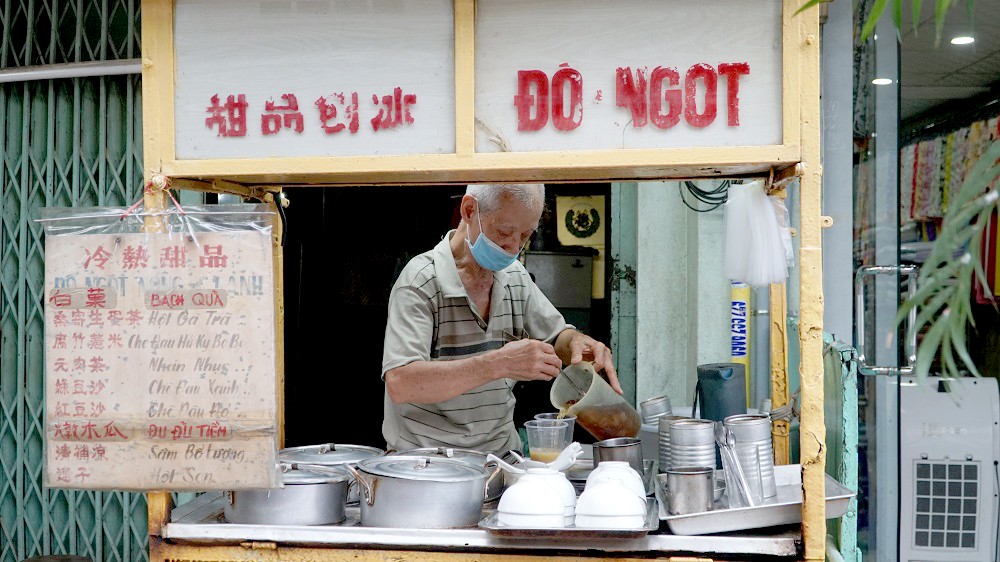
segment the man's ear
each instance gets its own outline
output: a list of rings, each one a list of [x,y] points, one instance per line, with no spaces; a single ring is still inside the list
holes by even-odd
[[[471,221],[472,216],[477,209],[477,202],[473,196],[466,194],[464,194],[460,206],[460,210],[461,216],[467,223]]]

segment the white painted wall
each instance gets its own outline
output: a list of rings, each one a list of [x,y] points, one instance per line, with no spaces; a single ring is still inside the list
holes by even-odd
[[[637,402],[659,395],[667,395],[675,407],[692,404],[697,365],[702,363],[728,361],[730,350],[730,281],[722,275],[723,243],[722,208],[709,213],[694,213],[681,202],[678,182],[641,182],[638,191],[638,236],[636,392]]]

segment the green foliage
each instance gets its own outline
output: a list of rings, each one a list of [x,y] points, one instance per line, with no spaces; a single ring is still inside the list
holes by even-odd
[[[993,143],[978,161],[966,178],[957,195],[949,204],[941,229],[928,257],[919,273],[916,293],[900,306],[896,321],[902,323],[913,308],[917,310],[916,322],[909,327],[910,335],[926,330],[918,346],[915,373],[920,380],[928,375],[934,357],[940,357],[942,371],[945,376],[958,376],[960,369],[958,361],[973,374],[980,375],[967,350],[966,328],[974,325],[971,297],[974,275],[985,288],[990,286],[979,257],[984,230],[992,213],[998,206],[1000,192],[992,188],[1000,174],[1000,141]]]
[[[884,15],[890,4],[889,0],[875,0],[869,12],[865,15],[860,40],[865,41],[871,36],[879,19]],[[935,24],[935,45],[939,45],[948,10],[958,1],[956,0],[935,0],[934,18]],[[905,0],[892,0],[892,17],[898,33],[902,26],[903,4]],[[921,18],[923,0],[911,0],[911,9],[914,33],[915,34]],[[796,14],[813,7],[823,2],[829,2],[834,0],[809,0],[797,10]],[[974,0],[966,0],[966,8],[971,26]]]

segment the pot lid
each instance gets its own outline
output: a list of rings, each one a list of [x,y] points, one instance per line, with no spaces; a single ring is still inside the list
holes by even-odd
[[[285,485],[322,484],[326,483],[345,482],[349,480],[347,474],[327,473],[323,473],[300,468],[293,468],[292,465],[281,463],[279,467]]]
[[[420,480],[442,482],[455,482],[485,479],[490,472],[483,467],[464,460],[433,456],[405,455],[395,455],[382,457],[365,459],[358,463],[358,468],[373,475],[391,477],[413,480]]]
[[[437,448],[423,448],[389,453],[393,456],[425,456],[447,458],[455,458],[478,463],[484,465],[488,462],[486,454],[475,450],[467,449],[460,449],[448,447],[439,447]]]
[[[315,445],[282,449],[278,452],[277,457],[280,462],[286,462],[305,463],[331,466],[345,464],[353,464],[362,459],[379,456],[385,453],[380,449],[366,446],[338,444],[329,444]]]

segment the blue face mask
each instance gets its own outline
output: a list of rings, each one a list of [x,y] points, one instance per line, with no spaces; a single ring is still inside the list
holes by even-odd
[[[496,271],[500,271],[511,265],[517,258],[519,254],[511,254],[506,251],[500,246],[488,238],[483,230],[477,200],[477,218],[479,222],[480,233],[475,244],[470,244],[468,236],[468,229],[466,235],[466,242],[474,258],[479,265],[487,270]]]

